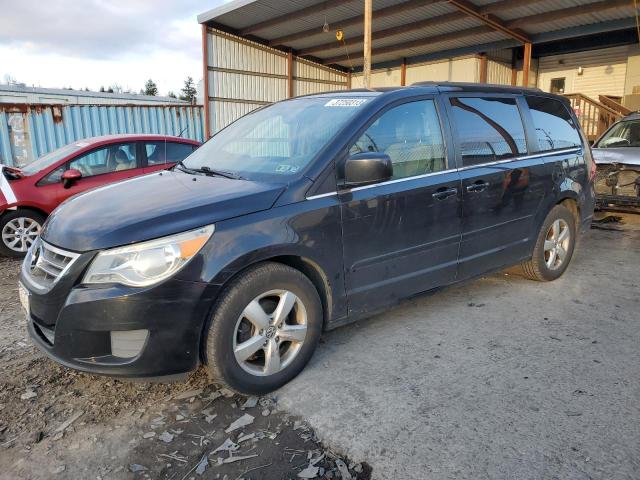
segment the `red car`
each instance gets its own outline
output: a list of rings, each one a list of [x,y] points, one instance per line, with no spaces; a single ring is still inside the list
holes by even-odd
[[[61,202],[74,195],[90,189],[170,167],[192,153],[201,144],[195,140],[159,135],[113,135],[89,138],[77,141],[47,154],[22,168],[17,168],[0,165],[0,254],[18,257],[23,256],[38,235],[45,219]]]

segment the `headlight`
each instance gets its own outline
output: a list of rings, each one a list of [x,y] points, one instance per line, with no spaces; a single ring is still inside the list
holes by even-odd
[[[183,267],[197,254],[214,232],[214,224],[194,230],[128,246],[101,251],[92,262],[83,279],[83,284],[117,283],[137,287],[148,286],[159,282],[173,275]]]

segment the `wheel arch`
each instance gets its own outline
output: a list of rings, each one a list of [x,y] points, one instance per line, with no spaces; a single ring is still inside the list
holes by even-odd
[[[225,278],[224,282],[219,285],[218,298],[222,293],[226,287],[239,276],[249,269],[261,263],[279,263],[299,271],[309,279],[315,288],[317,292],[321,302],[323,313],[323,331],[332,317],[334,297],[329,279],[325,271],[317,262],[310,258],[299,254],[279,254],[277,255],[254,257],[252,261],[244,262],[241,268],[234,269],[234,273]],[[206,337],[213,313],[217,303],[217,297],[211,307],[203,324],[199,342],[200,356],[202,362],[206,364]]]

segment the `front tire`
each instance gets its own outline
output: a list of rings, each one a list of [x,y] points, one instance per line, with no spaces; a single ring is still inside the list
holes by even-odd
[[[257,265],[240,274],[223,292],[214,309],[206,335],[206,360],[208,371],[215,380],[242,394],[258,395],[270,392],[284,385],[300,373],[310,359],[320,338],[323,318],[322,305],[316,289],[309,279],[299,271],[282,264],[269,262]]]
[[[0,219],[0,254],[7,256],[20,258],[25,256],[28,249],[33,243],[39,235],[45,220],[45,216],[36,212],[23,210],[7,211]]]
[[[531,259],[521,264],[522,273],[528,278],[539,281],[552,281],[560,277],[568,267],[574,251],[577,235],[575,218],[571,211],[563,205],[556,205],[548,214],[539,232]]]

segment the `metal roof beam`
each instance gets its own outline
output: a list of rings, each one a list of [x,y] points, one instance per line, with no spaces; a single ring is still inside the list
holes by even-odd
[[[382,18],[434,3],[438,3],[444,0],[409,0],[399,4],[373,11],[373,16],[374,20]],[[320,33],[321,28],[315,28],[276,38],[269,41],[269,46],[285,45],[293,41],[309,37],[309,36]],[[344,29],[353,26],[363,24],[363,15],[360,14],[355,16],[336,22],[337,28]]]
[[[372,34],[372,39],[377,40],[404,33],[428,28],[433,26],[460,20],[467,18],[465,14],[457,12],[441,15],[407,24],[378,31]],[[327,43],[298,50],[298,55],[306,55],[324,51],[325,50],[338,48],[342,46],[338,41],[334,40]],[[351,47],[349,46],[359,45],[363,43],[362,37],[359,35],[344,42],[344,46]]]
[[[373,32],[373,40],[377,40],[398,34],[422,29],[437,25],[441,25],[457,21],[468,17],[465,13],[455,12],[391,28]],[[546,0],[501,0],[478,8],[478,11],[484,15],[542,2]],[[412,8],[425,6],[425,0],[418,2],[411,1],[378,10],[373,12],[373,20],[398,13],[398,7],[404,7],[402,11]],[[269,40],[269,46],[282,45],[319,33],[317,28]],[[338,47],[338,41],[334,40],[320,45],[315,45],[300,50],[300,55],[307,55],[314,52],[320,52]],[[340,28],[362,24],[362,14],[337,23]],[[350,45],[358,45],[362,43],[362,36],[358,35],[351,39]]]
[[[575,16],[596,13],[611,9],[623,7],[629,7],[630,15],[633,11],[633,2],[628,0],[605,0],[589,4],[560,9],[517,19],[507,22],[506,25],[511,28],[529,24],[537,24],[555,20],[560,20]]]
[[[477,6],[466,0],[448,0],[450,4],[467,15],[483,22],[495,30],[499,31],[511,37],[524,43],[529,43],[530,39],[526,33],[510,28],[499,18],[489,13],[482,13]]]
[[[485,25],[464,30],[463,32],[457,31],[419,39],[381,48],[373,49],[372,54],[373,56],[386,54],[423,46],[429,44],[458,39],[465,38],[494,31],[491,27]],[[352,54],[339,56],[323,60],[322,64],[336,64],[345,61],[363,58],[363,52],[355,52]]]
[[[306,16],[318,13],[323,13],[328,9],[349,3],[344,0],[326,0],[326,1],[286,14],[248,26],[238,31],[241,36],[245,36],[261,30],[302,18]]]

